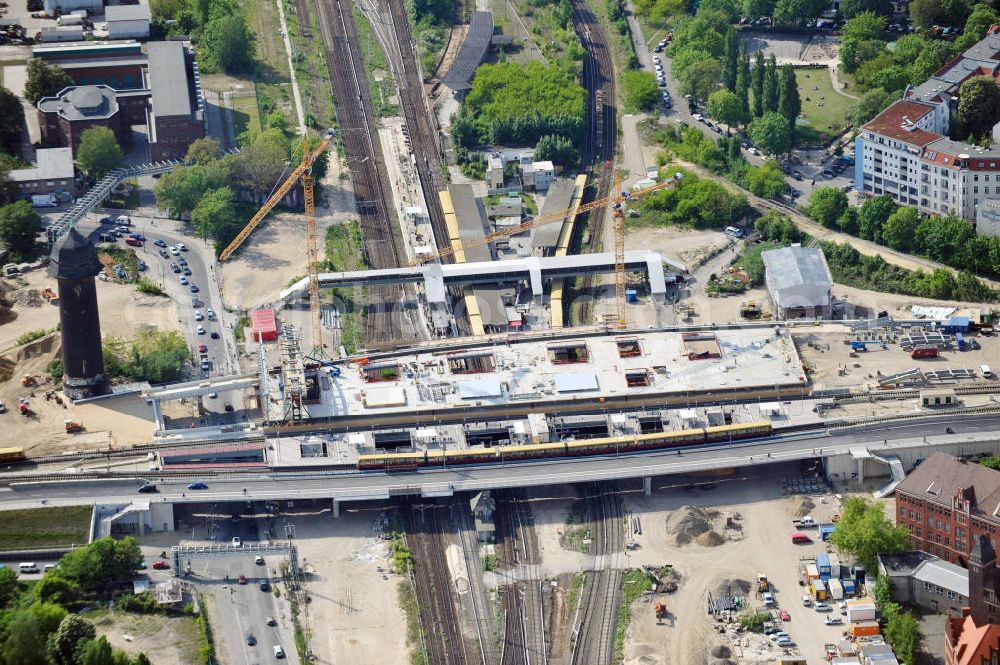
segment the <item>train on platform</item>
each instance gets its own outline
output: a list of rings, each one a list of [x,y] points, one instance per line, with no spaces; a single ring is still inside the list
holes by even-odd
[[[364,454],[359,457],[356,468],[363,471],[376,470],[398,472],[465,464],[480,464],[620,454],[678,448],[767,437],[774,433],[770,421],[756,421],[748,423],[703,427],[672,431],[549,443],[410,452]]]

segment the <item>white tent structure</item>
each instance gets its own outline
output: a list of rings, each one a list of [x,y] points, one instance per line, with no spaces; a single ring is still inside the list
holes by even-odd
[[[820,249],[795,245],[769,250],[761,254],[766,270],[766,285],[778,319],[803,318],[829,318],[831,309],[832,287],[832,277],[823,253]]]

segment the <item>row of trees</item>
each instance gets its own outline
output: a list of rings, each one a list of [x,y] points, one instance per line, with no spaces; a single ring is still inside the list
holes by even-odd
[[[191,35],[198,49],[199,65],[203,72],[222,71],[229,73],[251,72],[255,65],[255,49],[254,36],[247,24],[241,3],[236,0],[152,0],[151,5],[152,18],[151,33],[154,38],[169,35]]]
[[[79,615],[68,611],[77,604],[104,597],[115,584],[130,581],[143,559],[137,543],[132,537],[119,541],[106,537],[62,557],[57,568],[48,572],[33,587],[20,583],[12,568],[0,568],[0,665],[150,665],[149,659],[141,653],[134,657],[112,647],[103,636],[98,638],[95,626]]]
[[[636,11],[652,23],[659,24],[688,15],[697,7],[698,12],[716,12],[725,17],[729,23],[735,23],[741,15],[753,19],[764,17],[773,17],[775,24],[780,27],[802,27],[810,20],[819,17],[830,5],[824,0],[702,0],[698,2],[691,0],[638,0],[635,4]],[[892,9],[889,0],[841,0],[841,10],[845,15],[874,6],[884,9],[886,14]]]
[[[1000,238],[986,235],[977,235],[969,222],[954,215],[924,217],[914,206],[899,206],[887,195],[872,197],[856,208],[849,206],[847,195],[837,188],[824,187],[815,190],[805,208],[811,218],[824,225],[900,251],[917,254],[960,270],[970,270],[988,277],[1000,278]],[[966,288],[966,295],[972,295]]]

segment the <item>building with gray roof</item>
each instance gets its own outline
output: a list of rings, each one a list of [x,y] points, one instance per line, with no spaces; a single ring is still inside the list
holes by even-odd
[[[45,194],[59,192],[64,192],[74,198],[77,193],[74,164],[72,153],[69,148],[52,148],[36,150],[36,166],[30,168],[13,170],[9,172],[9,179],[21,195]]]
[[[151,11],[149,6],[144,4],[136,4],[134,5],[109,5],[105,10],[105,20],[107,24],[107,31],[109,39],[142,38],[148,38],[150,34]]]
[[[766,271],[766,284],[774,309],[776,318],[782,319],[797,318],[830,318],[832,291],[832,277],[821,249],[796,245],[765,251],[761,255]]]
[[[969,571],[955,564],[948,562],[928,553],[914,550],[897,555],[879,554],[879,571],[888,578],[892,599],[901,603],[911,603],[937,613],[942,613],[949,609],[961,613],[961,608],[969,605]]]

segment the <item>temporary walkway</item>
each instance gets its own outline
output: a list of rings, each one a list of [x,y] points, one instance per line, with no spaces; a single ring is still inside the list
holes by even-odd
[[[519,282],[528,282],[535,297],[543,296],[545,282],[552,279],[589,274],[609,274],[615,272],[614,253],[598,253],[566,256],[517,258],[510,260],[452,264],[430,264],[422,266],[332,273],[322,273],[318,276],[322,288],[332,288],[424,282],[428,301],[434,303],[446,302],[446,287],[480,284],[498,285]],[[652,294],[661,295],[666,292],[666,276],[686,272],[684,265],[649,250],[638,250],[625,252],[626,271],[647,273]],[[284,302],[307,291],[308,278],[303,278],[279,294],[279,301]]]
[[[881,461],[889,465],[892,479],[888,484],[873,493],[875,498],[883,498],[893,493],[896,488],[905,478],[905,472],[901,461],[898,456],[882,457],[873,453],[871,458],[876,460]]]

